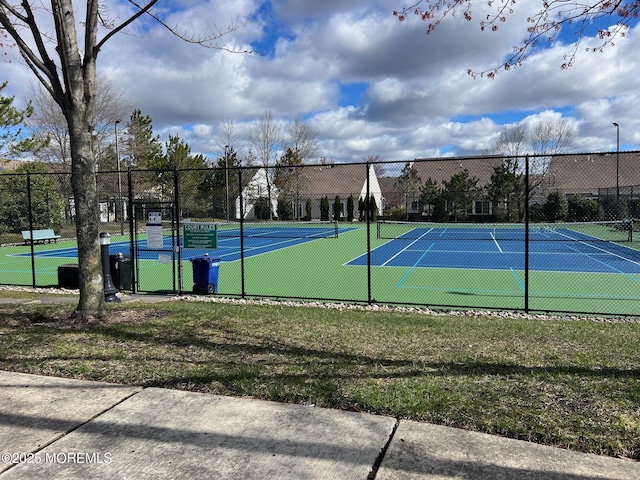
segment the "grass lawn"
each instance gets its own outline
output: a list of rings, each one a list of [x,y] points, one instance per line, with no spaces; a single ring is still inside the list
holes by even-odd
[[[166,302],[154,305],[142,304],[111,305],[104,320],[89,324],[74,324],[69,318],[73,305],[0,304],[0,369],[32,373],[241,396],[375,413],[474,430],[592,453],[640,459],[640,323],[589,320],[432,315],[386,309],[382,311],[201,302]]]

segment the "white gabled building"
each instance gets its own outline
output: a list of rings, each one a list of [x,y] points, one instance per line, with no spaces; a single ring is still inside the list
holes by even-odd
[[[244,213],[243,220],[251,220],[256,219],[255,205],[257,200],[261,198],[269,198],[268,190],[271,186],[271,211],[273,217],[277,217],[277,199],[280,191],[267,180],[266,168],[259,168],[256,172],[252,179],[242,191],[242,205]],[[235,219],[239,220],[241,216],[240,206],[241,207],[240,196],[235,199]]]

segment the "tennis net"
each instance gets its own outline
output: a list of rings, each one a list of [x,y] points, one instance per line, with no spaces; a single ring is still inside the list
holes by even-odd
[[[479,240],[524,241],[526,237],[526,226],[522,223],[486,223],[482,224],[468,223],[405,222],[384,220],[377,222],[377,239],[429,240]],[[632,242],[633,224],[631,220],[618,221],[541,223],[529,223],[529,241],[568,241],[591,242],[597,241],[608,242]]]
[[[238,238],[242,236],[246,238],[298,238],[302,239],[307,238],[337,238],[339,230],[337,222],[333,221],[246,221],[241,224],[238,222],[225,222],[217,224],[217,234],[219,238]]]

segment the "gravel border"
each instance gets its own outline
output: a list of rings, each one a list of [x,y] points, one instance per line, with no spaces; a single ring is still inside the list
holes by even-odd
[[[508,318],[517,319],[538,320],[589,321],[605,323],[640,323],[640,317],[593,316],[575,315],[534,314],[514,311],[474,310],[435,310],[427,307],[411,306],[398,306],[382,304],[364,304],[311,301],[302,301],[263,299],[246,299],[230,297],[207,295],[180,295],[178,296],[167,296],[161,301],[174,302],[178,301],[243,305],[253,305],[318,308],[341,311],[361,311],[418,314],[434,316]],[[78,295],[78,290],[59,288],[37,288],[0,285],[0,292],[7,291],[17,291],[31,293],[59,295]],[[145,298],[145,296],[135,296],[120,292],[116,295],[123,299]]]

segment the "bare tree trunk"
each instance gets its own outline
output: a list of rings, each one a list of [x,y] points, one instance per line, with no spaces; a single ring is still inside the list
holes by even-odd
[[[104,310],[103,277],[99,237],[99,209],[95,167],[96,163],[93,153],[91,132],[83,131],[81,127],[76,126],[71,130],[72,160],[72,187],[75,201],[76,225],[78,248],[78,257],[80,268],[80,292],[79,303],[73,316],[82,319],[89,319],[93,317],[102,317]]]
[[[103,276],[101,261],[98,226],[99,222],[99,208],[97,195],[96,164],[93,146],[93,128],[91,120],[95,104],[96,63],[95,65],[98,0],[88,0],[87,7],[85,42],[85,50],[82,56],[78,47],[76,27],[73,15],[73,6],[71,0],[58,0],[52,3],[52,12],[55,20],[58,45],[57,50],[60,57],[66,91],[62,95],[63,99],[60,103],[68,123],[69,129],[72,163],[72,187],[74,196],[76,215],[76,228],[78,247],[80,300],[73,317],[84,319],[103,316],[104,310]]]
[[[99,209],[96,176],[96,162],[93,141],[93,115],[96,103],[96,61],[98,53],[106,42],[141,17],[148,14],[178,38],[209,48],[223,48],[216,43],[219,38],[236,30],[239,26],[231,25],[227,30],[201,37],[187,37],[174,30],[151,11],[159,0],[148,0],[140,6],[132,0],[128,2],[137,8],[130,17],[123,19],[110,15],[105,0],[86,0],[85,18],[77,23],[84,35],[80,49],[76,24],[76,11],[73,0],[52,0],[48,2],[0,0],[0,28],[14,41],[23,60],[42,85],[60,107],[68,125],[71,154],[72,188],[74,194],[80,271],[80,299],[74,317],[87,318],[102,315],[104,310],[103,278],[99,239]],[[52,36],[51,25],[46,19],[46,13],[51,14],[55,27],[55,42]],[[106,34],[98,41],[99,26],[106,28]],[[59,61],[51,57],[54,51],[53,45]],[[115,19],[122,20],[117,26],[113,23]],[[42,34],[40,25],[45,26]],[[39,13],[36,19],[35,10]]]

